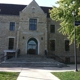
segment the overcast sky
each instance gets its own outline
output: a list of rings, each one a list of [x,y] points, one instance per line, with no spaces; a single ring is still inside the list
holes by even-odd
[[[0,0],[0,3],[4,3],[13,4],[22,4],[27,5],[33,0]],[[58,6],[54,3],[57,3],[55,2],[59,0],[35,0],[39,5],[40,6],[50,6],[51,7],[55,5]]]

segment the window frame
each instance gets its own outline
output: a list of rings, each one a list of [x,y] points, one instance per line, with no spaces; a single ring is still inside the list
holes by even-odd
[[[55,25],[54,24],[52,25],[51,23],[50,28],[50,33],[55,33]]]
[[[50,40],[50,44],[49,45],[50,45],[50,49],[51,51],[55,51],[55,40]],[[51,41],[53,41],[53,45],[51,44]],[[51,47],[51,46],[53,46]]]
[[[29,30],[36,31],[37,29],[37,19],[34,18],[30,18],[29,21]],[[31,22],[31,20],[32,20],[32,21]]]
[[[10,22],[9,29],[11,31],[15,31],[15,22]]]
[[[65,40],[65,51],[70,51],[70,47],[69,43],[70,41],[69,40]],[[67,41],[69,42],[66,42]]]
[[[15,38],[13,37],[9,37],[8,40],[8,48],[9,50],[13,50],[14,48]],[[10,39],[13,39],[13,46],[10,46]]]

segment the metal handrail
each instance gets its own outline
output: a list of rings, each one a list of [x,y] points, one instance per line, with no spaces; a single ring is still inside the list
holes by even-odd
[[[57,55],[52,53],[53,52],[48,52],[48,56],[51,58],[53,58],[53,59],[63,63],[65,63],[65,60],[64,60]]]
[[[4,62],[4,58],[8,56],[4,56],[4,54],[1,58],[0,56],[0,62],[1,64],[3,60]]]
[[[3,54],[0,54],[1,55],[0,59],[0,63],[2,63],[2,60],[3,62],[6,56],[7,59],[7,54],[5,57]],[[15,55],[16,53],[16,57],[19,57],[20,55],[20,49],[17,49]]]

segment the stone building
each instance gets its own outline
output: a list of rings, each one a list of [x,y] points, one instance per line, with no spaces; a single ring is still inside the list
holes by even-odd
[[[69,41],[66,36],[64,36],[60,33],[58,32],[59,26],[60,28],[59,22],[53,21],[51,19],[49,15],[49,9],[51,9],[51,7],[43,7],[38,5],[35,0],[33,0],[30,4],[26,6],[27,5],[21,5],[5,4],[0,4],[0,54],[4,54],[3,51],[6,50],[15,50],[20,49],[20,53],[21,55],[28,54],[45,55],[45,50],[47,50],[49,55],[51,53],[56,55],[58,56],[62,59],[63,59],[67,62],[74,62],[74,45],[69,45]],[[77,49],[78,51],[77,50],[78,56],[78,63],[79,61],[79,57],[80,59],[79,51],[80,53],[79,49]]]

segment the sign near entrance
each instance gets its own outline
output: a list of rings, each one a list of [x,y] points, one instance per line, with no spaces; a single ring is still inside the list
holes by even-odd
[[[80,21],[75,21],[75,26],[76,26],[80,25]]]

